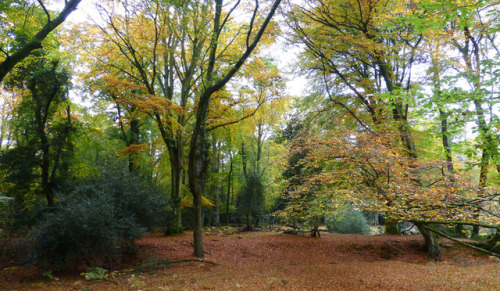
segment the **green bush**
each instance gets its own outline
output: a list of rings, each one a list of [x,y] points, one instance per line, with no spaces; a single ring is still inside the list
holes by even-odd
[[[328,232],[342,234],[360,234],[362,235],[370,233],[370,228],[367,223],[367,221],[363,214],[359,211],[355,209],[350,206],[345,207],[340,209],[326,218],[325,221],[328,231]]]
[[[155,192],[155,188],[127,175],[104,175],[76,183],[72,187],[69,194],[59,199],[53,208],[47,211],[30,236],[33,252],[29,255],[28,260],[58,270],[76,265],[80,267],[97,266],[111,266],[121,260],[125,254],[131,254],[134,250],[134,242],[147,228],[152,228],[159,222],[159,218],[166,217],[166,196],[159,192]]]
[[[123,255],[133,252],[134,240],[140,236],[144,229],[137,224],[134,216],[130,213],[124,212],[116,206],[110,196],[104,195],[97,197],[76,199],[59,203],[50,213],[46,213],[42,221],[32,232],[31,239],[33,246],[33,252],[28,259],[32,262],[41,263],[45,268],[64,269],[68,263],[87,266],[100,265],[109,265],[121,260]]]
[[[167,209],[167,195],[163,191],[140,178],[126,173],[122,173],[115,171],[104,171],[100,177],[93,177],[86,180],[75,183],[72,188],[69,198],[74,197],[96,197],[104,195],[110,196],[114,205],[122,211],[132,214],[140,225],[145,227],[150,230],[159,225],[163,226],[167,225],[167,220],[168,216]]]

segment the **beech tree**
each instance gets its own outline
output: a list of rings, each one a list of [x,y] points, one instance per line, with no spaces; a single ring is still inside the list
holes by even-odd
[[[479,176],[479,189],[487,188],[488,182],[489,163],[492,162],[500,174],[498,143],[498,137],[494,129],[498,121],[492,109],[496,104],[494,96],[498,89],[495,85],[498,76],[493,73],[499,65],[494,56],[499,54],[498,47],[499,43],[496,39],[498,32],[496,25],[499,19],[497,11],[500,5],[499,1],[475,1],[471,3],[466,1],[450,1],[446,3],[436,3],[425,1],[420,4],[425,12],[418,14],[426,19],[439,15],[441,20],[423,24],[422,28],[427,33],[437,37],[454,57],[452,66],[458,73],[451,76],[452,83],[445,85],[457,95],[463,96],[461,102],[463,108],[470,105],[473,109],[462,112],[467,117],[472,119],[476,124],[476,131],[478,135],[476,142],[481,155],[478,165],[480,169]],[[475,226],[474,235],[478,235],[479,227]],[[456,87],[458,82],[467,84],[466,86]]]
[[[395,16],[407,12],[409,6],[399,1],[346,1],[318,1],[310,2],[303,6],[293,6],[289,14],[293,31],[292,40],[305,44],[305,51],[302,56],[305,69],[314,71],[317,79],[323,83],[325,93],[332,102],[346,110],[348,114],[356,119],[360,127],[368,131],[395,126],[409,157],[417,160],[417,152],[408,121],[408,112],[412,98],[412,73],[414,65],[418,63],[423,36],[415,32],[411,25],[396,21]],[[366,114],[359,114],[362,107]],[[387,213],[390,219],[391,214]]]
[[[97,26],[98,31],[88,30],[89,35],[83,37],[90,38],[94,35],[100,35],[104,41],[93,48],[100,53],[90,55],[88,61],[96,61],[91,74],[98,89],[117,88],[121,91],[128,91],[126,95],[116,96],[114,101],[135,111],[145,113],[155,121],[161,137],[168,151],[171,177],[171,200],[173,212],[173,218],[168,231],[172,233],[182,233],[181,218],[181,200],[185,153],[187,122],[192,114],[190,108],[194,102],[193,91],[197,85],[200,69],[207,40],[206,23],[209,19],[207,3],[184,1],[178,3],[159,1],[120,2],[108,1],[98,7],[105,24]],[[113,4],[119,4],[123,11],[115,11]],[[103,70],[107,73],[106,77],[102,75]],[[153,30],[154,34],[145,33]],[[134,125],[131,119],[129,125]]]
[[[410,183],[405,186],[406,181],[400,181],[398,190],[392,190],[404,202],[393,209],[379,205],[390,219],[414,220],[425,238],[429,256],[438,258],[440,254],[436,233],[431,226],[433,215],[418,219],[403,216],[409,208],[402,204],[411,202],[406,197],[415,191],[426,191],[426,201],[434,201],[434,197],[440,197],[431,185],[426,183],[422,173],[431,168],[441,168],[437,165],[424,165],[429,161],[419,156],[409,123],[412,106],[419,96],[416,92],[415,72],[412,68],[418,65],[432,69],[432,82],[440,104],[446,103],[440,75],[440,64],[437,54],[431,54],[432,64],[426,63],[426,51],[422,49],[424,44],[434,47],[445,46],[444,38],[433,43],[433,36],[441,34],[430,32],[422,27],[456,20],[456,24],[450,24],[451,31],[444,33],[454,47],[464,38],[466,43],[458,48],[464,56],[464,68],[482,62],[474,59],[494,50],[495,45],[490,45],[482,51],[472,49],[475,41],[467,27],[474,23],[473,18],[488,14],[493,20],[497,15],[492,12],[493,2],[485,4],[471,4],[447,3],[422,2],[421,6],[411,2],[389,1],[314,1],[292,7],[289,14],[292,32],[291,41],[304,44],[305,48],[302,58],[302,69],[313,73],[320,94],[326,95],[329,101],[345,111],[343,122],[355,121],[359,133],[352,132],[345,136],[347,149],[350,142],[366,148],[369,153],[374,145],[358,143],[358,138],[366,134],[374,144],[380,143],[378,152],[384,148],[398,155],[405,151],[407,160],[397,162],[405,167],[393,172],[404,172]],[[466,214],[473,209],[480,210],[483,206],[474,202],[481,201],[485,207],[495,207],[495,201],[488,198],[497,195],[484,189],[464,190],[471,183],[457,180],[454,194],[457,204],[460,196],[467,201],[461,211]],[[454,178],[448,132],[445,107],[439,107],[447,167],[439,181],[446,180],[451,184]],[[374,163],[366,160],[368,169],[362,169],[363,173],[378,178],[386,176],[388,184],[395,179],[387,165],[387,176],[380,174]],[[482,89],[478,89],[472,95],[479,126],[486,125],[484,109],[477,98]],[[314,191],[327,191],[320,181],[313,180],[305,185],[301,195]],[[456,224],[473,223],[476,227],[482,224],[478,219],[489,219],[477,213],[475,218],[469,214]],[[481,77],[476,73],[471,66],[462,78],[471,77],[469,83],[477,85]],[[340,160],[348,164],[353,153],[335,155],[329,158]],[[402,147],[398,147],[392,138],[376,138],[387,135],[383,132],[399,135]],[[449,35],[455,27],[469,31],[455,39]],[[425,17],[426,13],[443,15],[444,22],[432,21]],[[480,38],[486,41],[493,30],[483,27],[477,33],[484,33]],[[491,153],[497,147],[481,142],[482,148]],[[383,196],[377,199],[389,205],[393,205],[393,199]],[[365,182],[379,192],[382,188],[372,183],[371,178]],[[316,159],[315,167],[327,162],[324,157]],[[485,210],[492,220],[496,218],[495,210]],[[468,15],[472,16],[466,20],[457,20],[457,15]],[[486,128],[480,136],[491,136],[491,131]],[[440,217],[458,217],[450,213]],[[496,221],[488,224],[495,229]],[[482,78],[483,82],[490,84],[488,79]],[[487,12],[477,10],[485,7]],[[320,175],[312,174],[314,180]],[[322,173],[332,168],[326,167]],[[306,152],[311,149],[302,147]]]
[[[198,257],[204,257],[202,234],[202,206],[201,204],[202,188],[201,182],[205,173],[206,169],[203,162],[206,158],[205,145],[207,138],[206,132],[207,128],[206,120],[211,98],[214,94],[222,89],[235,75],[256,48],[279,5],[281,1],[279,0],[274,1],[267,15],[258,29],[254,26],[258,25],[257,18],[259,10],[259,2],[257,1],[247,27],[246,38],[246,45],[234,64],[219,78],[216,74],[216,60],[217,51],[221,49],[221,32],[226,24],[226,22],[222,16],[223,0],[217,0],[213,11],[214,15],[208,55],[208,61],[205,73],[203,77],[203,86],[200,92],[194,127],[191,137],[190,144],[188,168],[189,186],[191,192],[193,196],[194,219],[193,223],[194,243],[194,255]]]

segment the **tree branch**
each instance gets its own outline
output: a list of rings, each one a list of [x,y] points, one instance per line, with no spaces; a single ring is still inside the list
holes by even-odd
[[[424,225],[423,227],[429,231],[433,232],[439,235],[457,243],[483,253],[500,258],[500,254],[495,253],[479,247],[472,245],[454,238],[445,234],[444,233],[428,227]]]
[[[43,27],[31,40],[8,57],[0,64],[0,84],[8,73],[13,69],[15,65],[27,57],[34,50],[42,48],[42,42],[48,35],[50,33],[62,23],[63,23],[68,16],[76,9],[78,5],[82,0],[71,0],[66,2],[65,6],[56,18],[47,22]]]

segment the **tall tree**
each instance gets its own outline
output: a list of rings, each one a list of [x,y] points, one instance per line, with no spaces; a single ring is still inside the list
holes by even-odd
[[[58,56],[52,55],[44,51],[40,51],[30,59],[28,63],[18,68],[7,83],[14,88],[24,89],[23,99],[17,108],[17,116],[15,122],[17,134],[17,141],[16,148],[5,153],[4,160],[12,162],[14,155],[27,151],[21,157],[34,161],[31,171],[40,171],[39,182],[41,186],[41,190],[47,201],[48,205],[52,205],[55,200],[54,191],[59,178],[67,173],[68,154],[71,154],[70,134],[73,128],[70,107],[67,101],[67,95],[69,87],[70,72],[61,62]],[[14,161],[13,173],[19,172],[14,164],[20,161]],[[56,118],[58,114],[66,116]]]
[[[422,19],[427,19],[439,17],[440,21],[427,22],[420,25],[424,30],[435,37],[448,48],[453,56],[454,70],[459,73],[451,76],[452,82],[447,86],[462,96],[461,105],[466,108],[470,106],[473,110],[462,112],[464,116],[472,116],[477,126],[476,131],[478,135],[477,146],[481,154],[479,164],[479,189],[487,188],[488,182],[489,163],[493,162],[500,174],[500,153],[498,149],[498,137],[493,129],[496,124],[495,114],[492,109],[496,103],[494,96],[498,89],[495,85],[497,78],[494,73],[499,65],[494,56],[500,53],[498,49],[499,44],[497,39],[498,29],[497,24],[500,16],[497,12],[500,5],[500,1],[467,1],[455,0],[436,4],[432,1],[424,1],[420,4],[423,11],[415,22],[419,23]],[[473,232],[477,235],[479,227],[475,226]],[[465,84],[458,88],[457,83]]]
[[[367,132],[395,127],[408,156],[413,163],[417,163],[417,152],[409,121],[409,111],[412,99],[414,72],[413,68],[422,60],[421,46],[423,42],[423,35],[415,30],[413,26],[401,20],[400,16],[407,14],[414,9],[411,1],[341,0],[324,1],[319,0],[293,6],[288,15],[293,33],[292,40],[305,45],[305,51],[302,55],[302,63],[306,70],[313,71],[318,81],[323,83],[323,91],[334,104],[342,108],[357,121],[360,129]],[[426,237],[430,257],[439,257],[440,251],[437,241],[432,234]],[[393,220],[397,218],[397,213],[385,212],[389,219]]]
[[[222,42],[221,33],[226,25],[226,21],[222,14],[223,8],[223,0],[215,0],[214,14],[208,55],[208,63],[202,81],[204,85],[200,90],[195,122],[190,142],[188,169],[189,187],[193,197],[194,219],[193,223],[194,243],[194,255],[198,257],[204,257],[202,234],[202,207],[201,203],[202,191],[202,187],[201,183],[205,174],[206,169],[204,163],[207,157],[205,149],[207,138],[207,116],[210,104],[210,100],[213,95],[224,87],[235,75],[256,48],[281,1],[279,0],[274,1],[266,17],[258,29],[254,26],[258,26],[257,15],[259,11],[259,2],[257,1],[247,27],[246,45],[236,61],[221,77],[217,76],[216,64],[217,58],[217,51],[221,49]]]
[[[125,76],[141,86],[137,99],[124,100],[151,116],[155,121],[169,153],[172,177],[171,199],[175,213],[172,228],[173,232],[180,232],[180,202],[186,143],[186,138],[198,139],[199,125],[194,125],[193,134],[186,130],[189,126],[187,122],[192,114],[202,111],[204,121],[210,109],[206,98],[221,90],[243,64],[263,35],[263,29],[258,31],[253,27],[261,24],[258,5],[251,17],[250,26],[242,29],[238,23],[231,21],[232,14],[238,7],[239,1],[227,12],[222,11],[222,3],[217,2],[214,8],[212,1],[193,1],[169,2],[152,0],[146,1],[121,3],[123,9],[113,12],[113,5],[102,5],[100,9],[106,25],[99,27],[104,40],[101,51],[108,52],[114,51],[120,58],[111,58],[107,55],[101,54],[103,62],[114,68],[115,77]],[[239,52],[239,47],[246,44],[245,55],[234,63],[234,55]],[[264,21],[263,28],[268,25],[270,18]],[[219,81],[217,75],[227,76]],[[145,33],[145,29],[155,33]],[[201,100],[207,101],[198,101],[198,96],[202,96]]]

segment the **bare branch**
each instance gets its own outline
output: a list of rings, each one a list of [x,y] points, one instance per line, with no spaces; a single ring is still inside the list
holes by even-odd
[[[258,0],[255,0],[255,7],[249,26],[249,30],[247,34],[246,42],[246,46],[248,49],[249,45],[249,40],[252,32],[255,19],[259,6]]]

